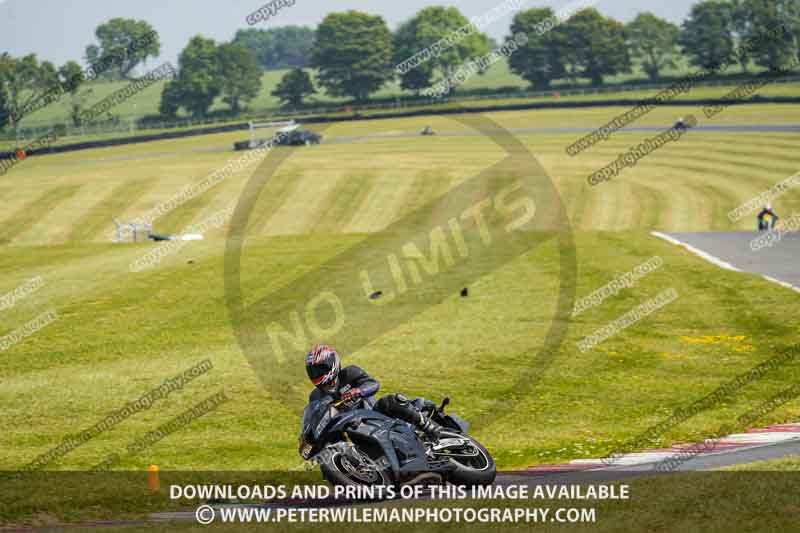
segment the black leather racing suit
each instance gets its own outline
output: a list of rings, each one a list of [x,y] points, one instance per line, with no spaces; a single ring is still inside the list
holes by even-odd
[[[769,230],[774,228],[779,218],[772,210],[765,207],[757,215],[759,231]],[[767,216],[771,216],[771,221],[764,220]]]
[[[327,393],[318,387],[313,390],[309,397],[309,402],[319,400],[327,396],[333,396],[336,401],[340,400],[345,393],[354,389],[358,389],[358,394],[342,406],[344,410],[358,406],[363,402],[367,407],[371,408],[375,405],[375,401],[373,397],[378,391],[380,387],[379,382],[370,376],[360,368],[356,366],[349,366],[341,369],[339,374],[336,389],[333,393]]]
[[[328,393],[319,388],[315,388],[309,396],[309,402],[319,400],[328,395],[333,396],[338,402],[348,391],[357,390],[356,395],[342,405],[340,409],[345,410],[361,407],[372,408],[381,413],[410,423],[418,426],[424,421],[419,409],[428,409],[434,406],[432,402],[422,399],[411,401],[401,394],[386,395],[376,402],[373,396],[380,390],[380,383],[360,368],[356,366],[349,366],[342,369],[339,374],[336,390],[332,393]]]

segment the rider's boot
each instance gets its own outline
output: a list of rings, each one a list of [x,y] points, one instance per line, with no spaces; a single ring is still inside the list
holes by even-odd
[[[441,434],[443,430],[442,426],[435,422],[430,418],[425,417],[424,415],[420,414],[420,421],[418,425],[421,430],[428,436],[435,440],[439,440],[441,438]]]

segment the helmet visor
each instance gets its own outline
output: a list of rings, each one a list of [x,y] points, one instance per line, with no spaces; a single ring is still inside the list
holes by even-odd
[[[325,379],[330,373],[332,369],[331,365],[322,363],[323,364],[316,364],[307,366],[307,373],[310,380],[316,385],[318,385],[325,380]]]

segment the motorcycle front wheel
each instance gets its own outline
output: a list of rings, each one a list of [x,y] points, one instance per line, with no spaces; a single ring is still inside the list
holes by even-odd
[[[367,453],[356,446],[349,450],[345,450],[341,447],[327,447],[326,460],[319,465],[324,478],[333,485],[361,485],[365,486],[382,485],[390,485],[392,482],[385,467],[380,466],[378,461],[380,457],[373,458]]]

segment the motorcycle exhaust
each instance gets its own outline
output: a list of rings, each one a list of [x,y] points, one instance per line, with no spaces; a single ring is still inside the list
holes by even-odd
[[[427,472],[419,474],[413,478],[401,484],[402,485],[413,485],[420,484],[427,481],[439,484],[443,482],[443,478],[440,474],[432,472]]]

